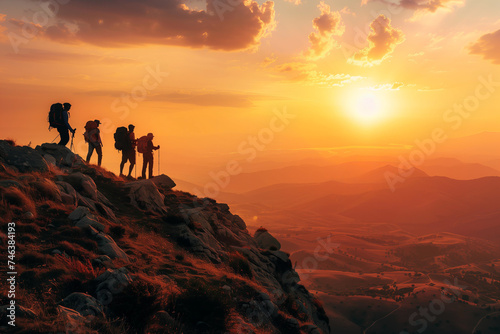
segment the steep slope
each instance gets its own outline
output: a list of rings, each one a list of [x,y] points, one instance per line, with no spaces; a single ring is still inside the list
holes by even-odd
[[[228,206],[207,198],[198,198],[188,193],[172,190],[176,184],[164,174],[153,179],[127,182],[100,168],[88,166],[68,149],[47,143],[35,149],[15,146],[0,140],[0,198],[1,244],[4,249],[10,239],[15,238],[14,279],[18,282],[15,299],[7,295],[7,289],[2,289],[0,312],[3,319],[14,312],[16,328],[2,325],[0,331],[19,333],[46,332],[99,333],[330,333],[329,323],[321,304],[301,285],[287,254],[279,250],[279,242],[263,229],[253,236],[247,232],[245,221],[230,212]],[[15,312],[8,309],[14,299]],[[9,226],[14,228],[6,235]]]

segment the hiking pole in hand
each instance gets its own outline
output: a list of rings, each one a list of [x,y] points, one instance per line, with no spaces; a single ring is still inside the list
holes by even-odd
[[[58,134],[51,143],[54,143],[60,135]]]
[[[73,132],[72,131],[72,135],[70,149],[73,153],[74,147],[74,143],[73,143],[76,130],[75,128]]]

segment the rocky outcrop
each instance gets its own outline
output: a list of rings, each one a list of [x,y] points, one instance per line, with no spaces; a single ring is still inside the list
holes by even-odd
[[[165,189],[171,189],[175,187],[176,185],[174,181],[171,178],[164,174],[161,174],[161,175],[154,177],[151,180],[157,187]]]
[[[263,249],[270,250],[278,250],[282,247],[278,240],[271,235],[268,231],[262,230],[257,230],[254,235],[254,238],[258,246]]]
[[[150,332],[147,326],[158,326],[156,332],[241,332],[256,333],[265,330],[278,333],[329,333],[328,319],[319,303],[301,284],[287,253],[280,251],[280,242],[263,229],[251,236],[242,218],[232,213],[228,205],[206,198],[200,199],[190,194],[171,190],[176,185],[167,175],[161,175],[153,179],[128,182],[119,181],[108,172],[86,166],[65,148],[50,144],[41,145],[35,149],[15,147],[0,141],[0,191],[0,196],[11,191],[19,205],[28,202],[35,213],[28,217],[26,208],[11,213],[9,207],[0,209],[21,222],[22,236],[25,240],[23,253],[31,252],[24,262],[22,288],[37,284],[40,292],[50,284],[37,278],[44,277],[57,281],[50,289],[64,288],[66,297],[51,308],[53,313],[37,315],[50,323],[64,322],[67,333],[94,332],[92,316],[102,321],[121,318],[135,332]],[[199,294],[224,316],[233,328],[219,331],[210,317],[191,322],[191,308],[199,304]],[[35,171],[44,173],[30,174],[26,164],[34,161]],[[188,284],[192,281],[206,282],[204,289]],[[7,243],[7,236],[0,231],[1,245]],[[47,161],[61,169],[47,168]],[[109,331],[120,332],[124,327],[116,327]],[[29,289],[22,292],[28,294],[36,289]],[[182,298],[178,305],[175,298]]]
[[[49,165],[42,155],[34,149],[30,147],[24,146],[12,146],[9,142],[5,141],[0,141],[0,162],[6,163],[9,167],[14,169],[22,173],[35,171],[42,172],[47,172],[49,169]]]
[[[35,148],[39,155],[45,158],[45,160],[50,162],[50,163],[62,168],[67,167],[73,167],[80,166],[85,164],[83,159],[79,156],[66,147],[53,143],[45,143]]]
[[[152,180],[141,180],[127,183],[123,186],[128,190],[130,200],[132,204],[139,209],[159,214],[166,214],[167,210],[164,204],[164,195],[161,194],[155,184]]]
[[[76,190],[81,194],[95,201],[99,200],[98,199],[98,194],[97,187],[95,183],[92,178],[80,172],[72,173],[68,175],[63,177],[63,180],[68,183]]]

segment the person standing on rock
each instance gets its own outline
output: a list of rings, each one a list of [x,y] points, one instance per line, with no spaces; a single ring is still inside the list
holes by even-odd
[[[89,147],[86,162],[89,163],[94,150],[97,152],[98,158],[98,166],[101,166],[102,158],[102,148],[103,144],[100,136],[100,132],[99,128],[100,122],[99,120],[90,121],[85,125],[86,131],[84,135],[85,139],[88,143]]]
[[[146,180],[146,170],[149,166],[149,178],[153,178],[153,164],[154,160],[153,155],[153,150],[158,150],[161,146],[154,146],[152,141],[154,137],[152,133],[148,133],[148,135],[141,137],[138,141],[138,149],[143,155],[143,159],[142,178]]]
[[[55,127],[59,133],[60,139],[58,145],[64,146],[68,143],[70,138],[69,133],[70,132],[74,135],[76,130],[71,127],[69,123],[69,111],[72,105],[68,103],[60,104],[62,103],[56,103],[51,106],[51,109],[49,115],[49,122],[51,127]]]
[[[136,144],[135,135],[134,131],[135,127],[132,123],[128,127],[128,143],[127,147],[122,150],[122,160],[120,166],[120,176],[124,175],[123,174],[123,168],[127,161],[130,161],[129,172],[126,178],[130,178],[134,167],[136,163]]]

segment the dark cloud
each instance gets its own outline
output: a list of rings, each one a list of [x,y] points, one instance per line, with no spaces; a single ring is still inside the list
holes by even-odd
[[[361,50],[354,55],[352,59],[354,63],[365,65],[378,64],[388,57],[393,51],[397,45],[402,43],[405,39],[402,31],[391,26],[391,20],[383,15],[379,15],[370,25],[371,31],[368,37],[369,46]]]
[[[310,47],[305,53],[306,57],[313,60],[319,59],[325,57],[337,44],[333,38],[333,36],[341,36],[344,32],[345,28],[342,22],[341,15],[337,12],[331,12],[330,7],[323,2],[321,2],[318,6],[321,12],[320,16],[313,19],[313,26],[317,32],[314,32],[309,35]]]
[[[469,53],[477,55],[481,55],[484,59],[492,61],[495,64],[500,64],[500,29],[492,33],[486,34],[479,38],[480,39],[469,47]]]
[[[192,10],[178,0],[72,0],[65,5],[61,5],[57,14],[58,23],[44,29],[43,34],[46,38],[65,43],[83,42],[106,47],[114,47],[137,46],[150,44],[175,45],[196,48],[206,47],[211,49],[228,51],[246,49],[258,45],[261,38],[271,31],[275,25],[274,1],[267,1],[261,5],[254,1],[206,0],[207,10]]]

